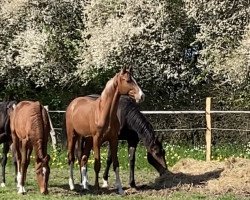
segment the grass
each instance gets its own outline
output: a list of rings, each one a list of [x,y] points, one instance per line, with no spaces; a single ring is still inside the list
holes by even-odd
[[[163,146],[166,151],[166,159],[168,166],[172,166],[182,158],[192,158],[198,160],[205,160],[205,155],[206,147],[203,145],[192,147],[194,146],[175,145],[171,145],[164,142]],[[216,160],[221,161],[226,159],[230,157],[237,157],[250,159],[250,142],[246,145],[242,145],[230,144],[217,146],[212,148],[212,160]],[[148,164],[147,159],[146,150],[144,146],[138,145],[136,152],[136,170],[155,170],[152,166]],[[67,163],[67,155],[65,150],[59,149],[55,151],[50,148],[50,154],[52,159],[51,166],[58,168],[64,168]],[[129,170],[127,147],[128,146],[124,144],[120,144],[119,149],[119,155],[120,169],[125,170]],[[107,148],[102,146],[101,153],[102,165],[104,165],[107,157]],[[92,167],[94,162],[93,155],[91,155],[88,162],[90,168]],[[74,163],[77,165],[79,163]]]
[[[70,191],[68,185],[68,176],[67,155],[64,149],[53,150],[50,146],[49,151],[51,158],[50,164],[51,168],[51,173],[49,183],[50,194],[46,196],[39,194],[34,172],[34,163],[32,162],[28,169],[28,175],[26,185],[26,190],[29,192],[25,195],[18,195],[14,181],[13,169],[10,160],[8,162],[8,166],[6,170],[7,174],[7,187],[3,188],[0,188],[0,200],[15,199],[27,200],[32,199],[49,199],[53,200],[60,199],[94,199],[103,200],[107,199],[111,200],[116,199],[129,199],[133,200],[146,199],[152,199],[157,198],[157,200],[166,199],[172,200],[183,199],[197,200],[199,199],[224,200],[245,199],[241,197],[240,198],[232,194],[220,195],[216,196],[175,190],[176,191],[170,190],[162,194],[160,191],[151,190],[133,191],[125,196],[120,196],[116,194],[116,190],[112,187],[110,189],[106,190],[101,189],[98,194],[92,191],[87,193],[86,192],[82,193],[80,189],[76,191]],[[172,166],[181,159],[187,157],[205,161],[205,146],[190,147],[179,145],[171,145],[164,143],[163,145],[166,151],[168,166]],[[147,184],[154,181],[154,180],[158,175],[152,166],[148,164],[146,157],[146,151],[143,146],[139,145],[136,154],[136,171],[135,169],[136,182],[142,184]],[[213,148],[212,159],[217,160],[224,160],[232,156],[246,158],[250,159],[250,143],[247,145],[238,145],[237,147],[233,144],[225,145],[215,148]],[[119,148],[119,155],[121,179],[124,187],[128,189],[128,180],[129,170],[127,150],[127,145],[121,144]],[[94,175],[93,165],[94,161],[91,154],[88,167],[90,184],[93,185]],[[102,171],[104,168],[107,154],[107,150],[104,146],[101,150],[102,166]],[[79,183],[79,175],[78,164],[76,163],[74,172],[76,183]],[[111,187],[114,183],[114,172],[110,171],[110,181]],[[10,153],[8,157],[11,157]],[[101,170],[100,178],[102,174]]]
[[[41,195],[38,191],[37,185],[34,174],[34,170],[33,166],[29,166],[29,171],[25,188],[27,189],[27,194],[23,195],[17,194],[16,186],[12,179],[13,179],[10,166],[8,166],[7,183],[7,187],[3,188],[0,188],[0,199],[3,200],[15,199],[16,200],[48,200],[46,199],[55,200],[61,199],[82,200],[114,200],[125,199],[129,200],[154,199],[161,200],[165,199],[174,200],[199,200],[203,199],[216,200],[228,200],[245,199],[241,197],[240,198],[232,194],[220,195],[211,195],[195,193],[183,191],[170,191],[166,193],[161,193],[161,191],[150,190],[140,191],[135,191],[127,195],[123,196],[116,194],[116,190],[112,187],[109,189],[103,189],[97,194],[91,190],[91,192],[81,192],[78,185],[77,191],[70,191],[67,184],[68,180],[68,171],[66,168],[62,169],[53,168],[51,172],[49,184],[49,196]],[[146,172],[140,171],[136,173],[137,177],[141,176],[146,184],[157,175],[152,172]],[[126,183],[128,172],[121,169],[121,179]],[[89,172],[90,180],[93,180],[93,171]],[[114,173],[111,173],[111,186],[114,178]],[[77,175],[79,174],[75,173],[76,182],[79,180]],[[125,189],[129,185],[124,184]],[[90,184],[94,184],[91,181]]]

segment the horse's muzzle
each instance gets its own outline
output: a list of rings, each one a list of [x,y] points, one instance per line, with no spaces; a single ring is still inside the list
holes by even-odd
[[[145,94],[142,92],[140,92],[138,96],[138,97],[135,98],[136,102],[136,103],[140,103],[144,101],[145,99]]]

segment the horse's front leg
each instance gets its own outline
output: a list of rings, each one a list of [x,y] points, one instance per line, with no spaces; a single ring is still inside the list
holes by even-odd
[[[95,162],[94,162],[95,178],[95,187],[98,191],[99,189],[99,182],[98,178],[101,166],[100,159],[100,152],[101,140],[99,136],[101,135],[97,134],[93,137],[93,146],[94,156]]]
[[[93,145],[93,141],[92,137],[89,137],[84,140],[85,143],[83,149],[83,156],[81,158],[80,166],[81,178],[81,182],[83,189],[87,189],[87,190],[89,189],[88,186],[87,168],[87,164],[90,153]]]
[[[113,137],[111,141],[109,141],[110,145],[111,156],[113,161],[113,167],[116,177],[116,186],[118,190],[119,195],[124,193],[124,190],[122,188],[121,182],[119,174],[119,163],[117,154],[118,150],[118,137],[115,137],[114,139]]]
[[[102,187],[105,188],[109,187],[108,186],[108,182],[109,170],[112,163],[111,151],[110,150],[110,145],[108,145],[108,153],[107,157],[106,166],[103,176],[103,183]]]
[[[135,154],[136,150],[139,140],[132,139],[134,140],[128,140],[128,147],[129,163],[130,171],[129,184],[132,188],[136,188],[135,180],[134,176],[135,166]]]
[[[5,187],[6,180],[5,173],[6,166],[7,162],[7,155],[9,151],[9,141],[8,143],[7,141],[3,143],[3,155],[1,163],[2,167],[2,174],[1,187]]]

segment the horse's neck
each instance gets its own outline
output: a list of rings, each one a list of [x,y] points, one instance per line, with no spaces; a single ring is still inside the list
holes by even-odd
[[[100,115],[100,119],[105,120],[106,123],[107,121],[108,120],[109,120],[108,124],[116,114],[118,108],[118,104],[120,96],[120,95],[117,88],[118,85],[117,80],[117,76],[116,76],[110,80],[107,84],[101,95],[100,100]]]
[[[130,130],[132,130],[137,133],[139,138],[143,143],[146,148],[150,147],[155,139],[155,134],[152,126],[142,113],[140,111],[138,108],[131,104],[131,105],[127,107],[123,107],[122,109],[126,110],[130,109],[129,110],[125,115],[124,117],[126,120],[125,124],[129,127]]]

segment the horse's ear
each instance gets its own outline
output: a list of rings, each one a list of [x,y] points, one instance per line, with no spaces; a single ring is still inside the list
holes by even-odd
[[[124,66],[121,70],[121,74],[125,74],[126,72],[126,66]]]
[[[128,69],[128,71],[132,74],[133,73],[133,69],[131,65]]]
[[[157,137],[157,139],[161,144],[163,140],[163,134],[159,134]]]

